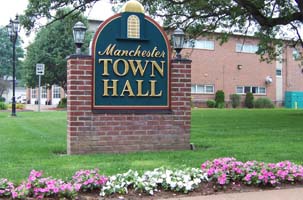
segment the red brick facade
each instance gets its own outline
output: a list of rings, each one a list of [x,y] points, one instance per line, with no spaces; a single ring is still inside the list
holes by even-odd
[[[67,138],[68,154],[79,154],[108,152],[115,153],[124,152],[147,151],[168,150],[189,149],[191,109],[190,106],[191,66],[191,62],[187,61],[177,62],[172,60],[171,69],[171,113],[167,114],[112,114],[108,113],[102,114],[97,114],[93,113],[91,108],[92,98],[92,60],[90,56],[71,56],[67,62],[68,77],[67,112],[68,123]]]
[[[293,55],[293,48],[285,45],[281,56],[282,62],[273,61],[270,63],[264,62],[260,62],[260,56],[254,53],[236,52],[236,44],[246,44],[257,45],[259,41],[255,38],[232,35],[228,42],[221,45],[213,38],[200,38],[200,40],[214,41],[214,48],[209,50],[209,49],[198,48],[194,47],[193,49],[189,48],[182,51],[184,56],[186,56],[192,60],[192,85],[214,85],[214,93],[192,93],[192,100],[195,106],[202,107],[206,106],[206,101],[215,98],[215,92],[222,89],[225,93],[225,99],[228,103],[230,94],[235,94],[237,86],[250,86],[263,87],[267,90],[265,94],[254,94],[255,98],[266,97],[270,99],[278,105],[283,105],[285,91],[303,91],[303,71],[299,61],[294,60]],[[268,84],[265,81],[267,76],[272,77],[272,83]],[[276,69],[280,68],[282,73],[280,77],[276,76]],[[242,99],[245,99],[245,94],[241,94]]]

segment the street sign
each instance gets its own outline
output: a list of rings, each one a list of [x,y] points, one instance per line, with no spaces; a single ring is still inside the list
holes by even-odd
[[[36,75],[44,75],[44,71],[45,65],[43,64],[36,64]]]

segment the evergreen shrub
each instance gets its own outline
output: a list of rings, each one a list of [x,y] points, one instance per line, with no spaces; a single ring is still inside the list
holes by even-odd
[[[210,108],[214,108],[216,106],[216,102],[213,100],[207,100],[206,104],[207,102],[207,107]]]
[[[218,90],[215,95],[215,100],[217,109],[218,108],[222,108],[222,104],[224,108],[225,98],[225,96],[224,91],[220,90]]]
[[[240,106],[240,102],[241,96],[237,94],[231,94],[230,97],[232,107],[235,108],[239,106]]]
[[[275,107],[272,101],[268,98],[264,98],[266,97],[262,98],[257,98],[259,99],[255,100],[254,105],[255,108],[273,108]]]
[[[248,92],[247,94],[246,92],[245,103],[245,107],[249,108],[253,108],[254,106],[254,98],[253,93]]]
[[[67,98],[62,98],[59,103],[57,107],[58,108],[67,108]]]

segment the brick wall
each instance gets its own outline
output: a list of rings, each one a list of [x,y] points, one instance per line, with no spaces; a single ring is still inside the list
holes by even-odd
[[[170,150],[189,149],[191,112],[190,105],[191,71],[191,61],[187,60],[179,62],[172,60],[171,69],[171,114],[112,114],[108,113],[104,114],[94,114],[91,109],[92,97],[92,60],[90,56],[70,56],[67,62],[67,67],[68,73],[67,77],[68,83],[67,96],[68,100],[67,111],[67,119],[68,123],[67,132],[67,145],[68,154],[79,154],[109,152],[117,153],[122,152],[147,151]]]

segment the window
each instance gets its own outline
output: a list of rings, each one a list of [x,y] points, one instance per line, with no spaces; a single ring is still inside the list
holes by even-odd
[[[191,88],[191,93],[202,94],[213,94],[214,92],[214,86],[212,85],[192,85]]]
[[[208,40],[191,40],[184,43],[184,48],[192,48],[199,49],[214,50],[214,41]]]
[[[292,55],[294,60],[299,60],[301,58],[301,54],[297,49],[293,49]]]
[[[41,98],[46,99],[47,97],[47,90],[46,86],[43,86],[41,92]]]
[[[282,76],[282,70],[280,69],[276,69],[276,76],[280,76],[278,77]]]
[[[236,93],[239,94],[245,94],[249,92],[254,93],[252,94],[266,95],[266,89],[265,87],[249,86],[237,86],[236,89]]]
[[[53,88],[53,98],[56,99],[54,98],[60,99],[61,97],[60,92],[61,88],[58,86],[54,85]]]
[[[128,18],[127,27],[128,31],[127,29],[127,37],[130,38],[140,38],[140,23],[139,18],[135,15],[130,15]]]
[[[32,99],[36,99],[37,98],[36,93],[36,88],[32,88],[31,91],[31,97]]]
[[[237,43],[236,46],[236,52],[245,53],[256,53],[258,51],[258,47],[257,45],[249,44]]]

